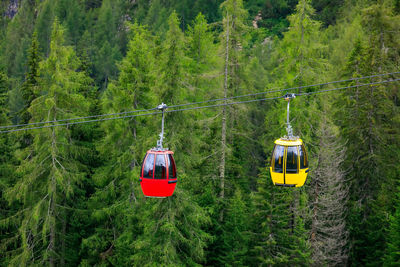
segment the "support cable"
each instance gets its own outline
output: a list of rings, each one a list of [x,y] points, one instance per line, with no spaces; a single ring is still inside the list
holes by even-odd
[[[169,106],[169,108],[183,107],[185,106],[196,105],[214,102],[229,100],[240,98],[255,96],[279,92],[283,92],[292,90],[308,88],[333,84],[353,81],[371,78],[391,75],[400,74],[400,72],[390,72],[392,73],[378,74],[368,76],[358,77],[353,78],[322,83],[317,84],[294,87],[282,89],[276,89],[262,92],[222,98],[208,100],[196,102],[187,103],[174,105]],[[0,129],[13,128],[38,125],[52,123],[66,122],[71,121],[88,119],[104,117],[112,116],[116,116],[130,114],[134,113],[147,112],[157,110],[157,108],[150,108],[152,109],[147,109],[128,111],[116,113],[103,114],[72,118],[56,120],[51,121],[35,122],[31,123],[10,125],[0,126]]]
[[[0,133],[7,133],[30,130],[62,126],[67,126],[71,125],[87,123],[120,119],[137,117],[142,116],[146,116],[160,114],[163,112],[153,112],[151,113],[147,113],[131,115],[114,117],[73,122],[64,123],[25,128],[14,129],[12,130],[0,131]],[[277,96],[279,97],[261,98],[255,99],[242,101],[232,102],[203,106],[194,107],[164,111],[165,113],[185,111],[192,110],[197,110],[199,109],[216,107],[227,106],[239,104],[273,100],[283,98],[286,96]],[[384,81],[361,84],[343,87],[336,88],[317,91],[312,92],[295,94],[297,96],[306,96],[316,94],[348,89],[359,87],[369,86],[400,81],[400,78],[397,79],[385,80]],[[150,110],[155,110],[159,108],[150,109]],[[58,120],[54,122],[59,122]]]

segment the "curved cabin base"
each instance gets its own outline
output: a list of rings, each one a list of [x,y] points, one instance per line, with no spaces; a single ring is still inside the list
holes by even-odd
[[[178,179],[172,180],[158,180],[154,179],[142,178],[141,181],[141,186],[143,194],[147,197],[162,198],[169,197],[173,195],[176,186],[177,180]]]

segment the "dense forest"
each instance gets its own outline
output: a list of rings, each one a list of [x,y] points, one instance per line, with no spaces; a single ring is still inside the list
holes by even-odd
[[[0,7],[0,266],[345,266],[400,266],[400,90],[400,10],[400,0],[197,0],[2,0]],[[155,146],[161,129],[161,115],[144,113],[164,102],[169,106],[212,100],[215,107],[166,113],[164,145],[173,151],[177,168],[178,182],[173,196],[161,199],[144,197],[139,182],[141,164],[146,151]],[[312,93],[322,90],[326,92],[299,96],[291,100],[291,122],[295,134],[302,138],[308,150],[310,171],[305,186],[296,188],[273,186],[269,170],[274,140],[285,135],[286,103],[281,97],[286,93]],[[111,114],[133,114],[144,115],[119,118]],[[259,99],[265,100],[236,104],[232,102]],[[241,99],[234,97],[259,93]]]

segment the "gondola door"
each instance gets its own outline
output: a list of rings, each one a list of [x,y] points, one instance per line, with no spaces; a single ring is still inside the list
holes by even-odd
[[[285,173],[284,175],[285,179],[285,184],[294,186],[298,184],[298,173],[299,169],[298,162],[298,150],[297,146],[286,146],[285,149],[285,169],[284,167]]]

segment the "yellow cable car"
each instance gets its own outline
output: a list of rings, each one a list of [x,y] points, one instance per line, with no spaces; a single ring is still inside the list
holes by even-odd
[[[304,185],[307,175],[309,171],[308,166],[308,160],[306,150],[303,141],[298,137],[293,135],[293,130],[290,124],[289,115],[290,100],[295,97],[295,94],[286,94],[284,99],[288,101],[287,110],[287,128],[286,128],[288,135],[282,138],[276,139],[271,161],[270,173],[273,183],[278,186],[295,187],[300,187]]]
[[[298,138],[288,139],[290,138],[280,138],[275,141],[275,145],[272,156],[270,171],[272,180],[274,185],[290,187],[300,187],[304,185],[309,170],[308,167],[308,161],[306,152],[305,147],[302,140]]]

